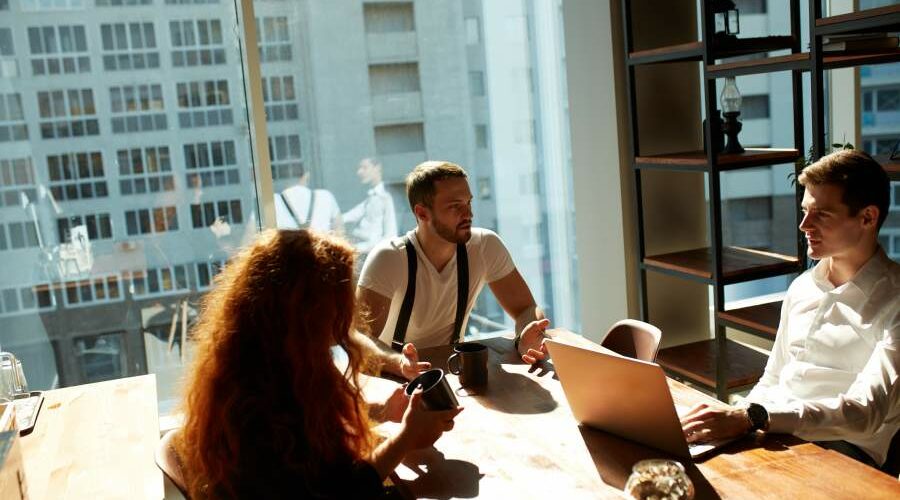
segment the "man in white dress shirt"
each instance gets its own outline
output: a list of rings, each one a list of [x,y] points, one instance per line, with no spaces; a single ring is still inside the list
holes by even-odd
[[[311,229],[321,231],[332,231],[342,235],[344,229],[341,212],[336,200],[332,193],[324,189],[311,189],[307,186],[309,179],[309,172],[302,171],[297,184],[275,194],[276,223],[278,228],[289,229]]]
[[[374,159],[365,158],[360,163],[357,169],[357,174],[363,184],[371,186],[367,193],[366,199],[343,215],[343,220],[348,226],[350,239],[361,254],[367,254],[383,239],[396,237],[398,231],[395,211],[392,197],[386,190],[382,178],[382,165]]]
[[[756,430],[774,433],[789,433],[836,450],[874,467],[895,467],[885,463],[892,440],[900,425],[900,265],[889,259],[878,243],[878,232],[888,214],[890,181],[882,168],[867,154],[851,150],[836,152],[805,168],[798,179],[805,191],[801,206],[804,216],[799,227],[806,237],[809,257],[820,262],[793,281],[783,301],[781,319],[774,346],[764,374],[743,403],[727,411],[698,406],[681,420],[688,442],[734,437]]]

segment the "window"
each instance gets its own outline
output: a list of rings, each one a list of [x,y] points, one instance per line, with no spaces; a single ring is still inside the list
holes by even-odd
[[[64,26],[28,27],[28,33],[31,55],[32,72],[34,76],[45,75],[82,73],[90,71],[90,64],[84,26],[72,25],[62,25]]]
[[[12,78],[19,77],[18,64],[14,57],[15,53],[14,44],[12,36],[12,30],[9,28],[0,28],[0,78]]]
[[[215,19],[209,20],[194,20],[170,21],[170,27],[171,39],[174,50],[172,52],[172,63],[174,67],[195,66],[204,66],[225,64],[225,51],[223,45],[221,22]]]
[[[114,302],[123,300],[123,295],[119,285],[120,281],[118,274],[111,274],[87,279],[66,281],[64,284],[64,301],[67,306],[86,305],[93,303],[104,302]]]
[[[240,200],[223,200],[225,201],[208,202],[191,205],[191,213],[193,228],[197,229],[212,226],[219,217],[225,222],[233,224],[243,224],[243,218]]]
[[[895,88],[893,89],[880,89],[877,93],[877,107],[879,112],[890,111],[896,111],[900,110],[900,88]]]
[[[156,41],[153,22],[134,22],[132,23],[102,24],[101,29],[102,44],[104,53],[103,58],[104,69],[108,71],[150,69],[160,68],[160,59]]]
[[[102,156],[98,150],[94,152],[82,152],[48,156],[47,161],[51,192],[56,201],[99,198],[108,196],[108,189],[105,177]]]
[[[418,63],[402,63],[400,64],[383,64],[371,65],[369,68],[370,92],[373,96],[414,92],[420,92],[420,83]]]
[[[99,125],[97,119],[94,117],[96,113],[93,98],[93,90],[89,89],[80,89],[41,91],[37,93],[42,138],[47,139],[56,138],[79,137],[99,134]]]
[[[472,96],[484,96],[485,92],[484,73],[481,71],[470,71],[469,74],[470,87],[470,91]]]
[[[894,209],[900,210],[900,183],[896,182],[892,182],[892,199],[891,208]]]
[[[6,206],[9,207],[19,206],[23,203],[22,193],[28,201],[33,202],[37,200],[37,195],[34,169],[30,158],[16,158],[14,159],[0,159],[0,207]]]
[[[291,61],[292,57],[291,42],[288,30],[288,22],[287,17],[264,17],[257,20],[257,36],[259,44],[259,54],[261,63],[274,62],[286,62]]]
[[[228,107],[230,103],[228,88],[228,82],[224,80],[199,81],[177,84],[178,105],[180,109],[195,109],[191,111],[179,112],[179,124],[181,128],[192,128],[208,126],[229,125],[233,123],[232,110]]]
[[[488,148],[488,138],[487,125],[480,124],[475,126],[476,147],[480,149],[484,149]]]
[[[4,233],[0,237],[0,250],[14,250],[38,247],[39,243],[38,235],[36,226],[33,221],[27,221],[23,222],[9,222],[4,226],[0,223],[0,233]]]
[[[376,150],[379,155],[401,154],[403,153],[425,151],[425,143],[423,125],[419,124],[411,124],[384,126],[375,127],[375,140]]]
[[[132,6],[151,5],[154,0],[95,0],[95,5],[98,7],[110,6],[113,7]]]
[[[298,109],[297,100],[294,87],[294,78],[291,76],[273,76],[266,78],[262,78],[263,99],[266,104],[266,117],[268,122],[274,122],[298,119]]]
[[[0,56],[15,56],[11,28],[0,28]]]
[[[179,294],[190,290],[187,277],[186,265],[176,265],[171,267],[153,268],[140,271],[128,272],[123,272],[123,279],[128,286],[130,291],[135,298],[142,298],[175,294]]]
[[[10,316],[32,312],[43,311],[55,309],[55,299],[53,295],[50,291],[48,283],[39,283],[31,286],[23,286],[11,287],[0,289],[0,316]]]
[[[873,95],[874,91],[868,90],[863,92],[862,97],[863,95],[863,111],[868,112],[872,112]]]
[[[231,141],[215,141],[207,143],[188,144],[184,145],[185,166],[187,171],[186,177],[187,185],[191,187],[203,187],[220,186],[240,183],[240,178],[236,163],[235,143]]]
[[[122,377],[128,375],[128,359],[122,332],[80,337],[74,342],[74,352],[79,365],[79,370],[81,378],[85,383],[98,382]]]
[[[214,260],[199,262],[195,263],[195,267],[197,279],[197,286],[199,290],[208,290],[212,284],[214,278],[224,267],[226,263],[225,259]]]
[[[150,147],[118,150],[116,154],[120,179],[119,183],[121,195],[153,193],[165,191],[173,191],[175,187],[174,177],[172,170],[168,146],[152,146]]]
[[[468,45],[476,45],[481,42],[480,21],[478,17],[465,17],[466,43]]]
[[[760,119],[769,118],[770,114],[769,103],[769,97],[766,93],[765,95],[752,95],[743,97],[741,109],[741,118],[745,120]]]
[[[0,142],[21,141],[28,140],[28,135],[27,126],[25,122],[21,101],[20,94],[14,93],[4,94],[0,93]]]
[[[364,21],[366,33],[387,33],[410,32],[415,30],[413,3],[367,3],[363,5],[364,11]]]
[[[165,0],[165,4],[183,5],[198,4],[196,5],[205,4],[214,4],[219,3],[219,0]]]
[[[164,206],[160,207],[125,211],[126,228],[126,232],[129,236],[150,234],[153,233],[161,233],[169,231],[177,231],[179,227],[176,207],[172,206]]]
[[[92,241],[112,238],[112,225],[109,213],[100,213],[98,214],[74,215],[57,219],[57,231],[58,241],[61,243],[71,241],[71,229],[78,226],[86,226],[88,238]]]
[[[23,11],[49,11],[72,10],[82,10],[85,5],[85,0],[20,0],[20,5]]]
[[[302,176],[304,172],[301,155],[301,150],[300,137],[296,135],[280,135],[269,137],[269,151],[270,155],[273,180],[293,179],[297,179]]]
[[[164,130],[168,127],[165,113],[161,85],[155,84],[116,87],[110,87],[111,111],[114,115],[111,121],[113,133],[124,133],[143,132],[157,130]]]

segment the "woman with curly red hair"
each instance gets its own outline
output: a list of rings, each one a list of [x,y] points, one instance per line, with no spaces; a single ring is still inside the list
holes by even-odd
[[[356,311],[353,281],[354,250],[346,243],[333,237],[301,230],[266,231],[226,266],[203,301],[202,313],[193,333],[198,348],[185,390],[185,423],[174,444],[184,469],[188,492],[195,498],[291,497],[296,498],[377,498],[383,493],[382,482],[409,450],[429,446],[446,430],[451,429],[457,410],[437,412],[423,410],[418,394],[410,398],[399,433],[376,445],[357,378],[366,361],[359,346],[350,338]],[[331,347],[340,345],[347,353],[350,361],[343,372],[332,362]]]

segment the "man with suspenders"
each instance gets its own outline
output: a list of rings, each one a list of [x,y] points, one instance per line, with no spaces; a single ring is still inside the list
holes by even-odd
[[[410,378],[429,366],[419,362],[416,348],[455,343],[463,340],[468,315],[485,283],[489,286],[500,304],[516,323],[516,344],[524,362],[533,363],[547,356],[542,345],[543,331],[549,326],[524,280],[519,273],[500,237],[492,231],[472,227],[471,195],[465,171],[456,164],[440,161],[430,161],[419,164],[405,180],[410,206],[416,216],[417,227],[400,238],[383,241],[372,250],[364,265],[358,282],[357,297],[361,310],[366,311],[364,324],[370,337],[359,333],[359,340],[380,362],[382,370]]]

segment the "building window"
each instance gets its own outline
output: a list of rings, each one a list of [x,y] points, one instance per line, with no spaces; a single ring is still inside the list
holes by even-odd
[[[89,240],[94,240],[111,239],[113,236],[110,216],[107,212],[98,214],[74,215],[57,219],[57,234],[59,243],[64,243],[70,241],[72,229],[78,226],[85,226],[86,228]]]
[[[26,313],[30,313],[55,309],[55,300],[48,283],[39,283],[32,286],[4,288],[0,292],[0,316],[9,316]]]
[[[150,147],[117,150],[117,160],[120,179],[119,183],[121,195],[153,193],[165,191],[171,191],[175,190],[174,176],[172,172],[169,149],[167,146]]]
[[[190,205],[193,228],[197,229],[212,226],[219,217],[225,222],[232,224],[243,224],[243,219],[240,199],[211,202]]]
[[[151,5],[154,0],[95,0],[95,5],[98,7],[103,7],[107,6],[114,7],[133,6]]]
[[[376,152],[380,155],[385,155],[409,153],[414,152],[425,152],[424,128],[422,123],[416,123],[414,124],[392,125],[375,127],[375,138]]]
[[[135,298],[141,298],[170,295],[190,291],[185,265],[176,265],[171,267],[153,268],[131,272],[123,272],[123,280],[129,286],[129,290]]]
[[[23,193],[28,201],[34,202],[37,198],[36,184],[33,166],[30,158],[17,158],[15,159],[0,159],[0,207],[5,206],[9,207],[20,206],[24,200],[22,198]]]
[[[195,66],[204,66],[226,64],[221,25],[219,20],[201,20],[170,21],[170,31],[173,48],[172,55],[172,63],[174,67]]]
[[[298,179],[304,172],[301,154],[300,136],[296,135],[269,136],[269,150],[273,180],[292,179]]]
[[[41,91],[37,93],[40,119],[41,135],[44,139],[86,136],[99,134],[99,122],[95,117],[96,113],[91,89],[70,89],[67,90]]]
[[[34,76],[44,75],[84,73],[90,71],[90,60],[88,52],[84,26],[72,25],[62,25],[64,26],[28,27],[28,33],[31,55],[32,72]]]
[[[197,286],[199,290],[206,290],[210,288],[213,282],[214,277],[224,268],[226,261],[224,260],[213,260],[194,263],[197,275]]]
[[[415,30],[413,2],[408,3],[364,3],[364,21],[366,33],[398,33],[411,32]]]
[[[161,85],[156,84],[142,85],[115,87],[110,87],[111,113],[121,115],[112,117],[111,122],[113,133],[129,133],[158,130],[164,130],[168,127],[164,107]]]
[[[417,63],[400,63],[396,64],[378,64],[369,66],[369,72],[370,94],[374,96],[378,95],[397,94],[415,92],[419,92],[421,88],[420,83],[419,71]]]
[[[475,45],[480,44],[481,40],[480,25],[480,20],[476,17],[467,17],[465,19],[466,41],[467,45]]]
[[[94,277],[89,279],[68,281],[64,282],[64,302],[69,307],[85,306],[100,303],[118,302],[124,298],[119,286],[120,280],[119,276],[114,274],[104,276]]]
[[[11,28],[0,28],[0,78],[14,78],[19,76],[18,63],[14,58],[15,54]]]
[[[283,62],[291,61],[292,57],[291,46],[291,42],[288,29],[288,22],[287,17],[265,17],[257,19],[257,37],[259,45],[259,54],[261,63],[282,61]]]
[[[8,94],[0,94],[0,142],[6,142],[28,140],[28,133],[22,108],[20,94],[16,93],[10,93]]]
[[[0,250],[15,250],[28,248],[32,248],[40,246],[38,237],[37,228],[33,221],[27,221],[23,222],[8,222],[6,226],[0,225]]]
[[[263,98],[266,105],[266,113],[267,121],[274,122],[298,119],[298,106],[294,86],[294,78],[291,76],[275,76],[262,79]]]
[[[11,28],[0,28],[0,56],[15,56]]]
[[[165,3],[171,5],[175,5],[206,4],[215,4],[219,3],[219,0],[165,0]]]
[[[224,80],[197,81],[177,84],[178,105],[180,109],[194,109],[190,111],[179,112],[179,124],[181,128],[192,128],[208,126],[229,125],[233,123],[233,119],[228,89],[228,82]]]
[[[187,172],[186,177],[187,185],[191,187],[206,187],[236,184],[240,182],[239,173],[236,164],[235,141],[214,141],[207,143],[185,144],[184,148],[185,164]]]
[[[881,112],[890,111],[896,111],[900,110],[900,88],[894,88],[892,89],[879,89],[877,93],[877,111]]]
[[[470,87],[470,91],[472,96],[484,96],[485,94],[484,73],[481,71],[470,71],[469,74]]]
[[[892,182],[892,197],[891,210],[900,210],[900,182]]]
[[[47,161],[51,192],[56,201],[99,198],[108,196],[108,189],[105,177],[101,152],[92,152],[72,153],[48,156]]]
[[[154,26],[151,22],[135,23],[101,24],[101,31],[102,44],[104,53],[103,58],[104,69],[108,71],[123,70],[156,69],[160,67],[160,59],[155,38]]]
[[[475,126],[476,147],[480,149],[488,149],[488,133],[487,126],[483,124],[480,124]]]
[[[129,210],[125,212],[126,226],[126,233],[130,236],[154,233],[159,233],[178,230],[177,209],[173,206],[165,206],[145,209]]]
[[[770,103],[768,95],[750,95],[743,98],[741,110],[741,118],[745,120],[758,119],[765,119],[770,117]]]
[[[863,99],[863,111],[868,112],[872,112],[873,96],[874,91],[870,90],[865,90],[862,95]]]
[[[20,5],[22,10],[27,12],[32,11],[44,11],[67,10],[83,10],[85,6],[85,0],[20,0]]]

